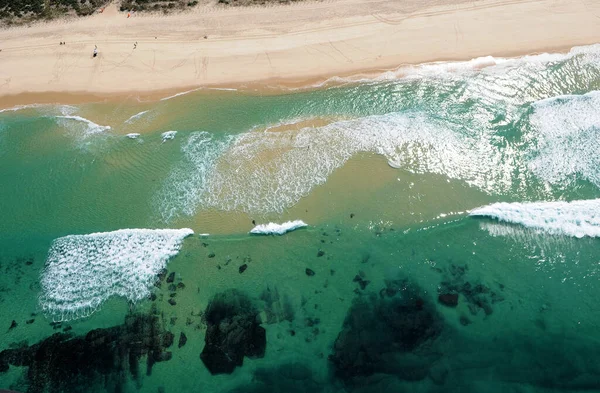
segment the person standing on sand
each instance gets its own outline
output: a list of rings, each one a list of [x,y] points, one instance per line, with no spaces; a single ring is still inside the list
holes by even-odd
[[[96,57],[97,55],[97,46],[96,44],[93,52],[93,57]]]

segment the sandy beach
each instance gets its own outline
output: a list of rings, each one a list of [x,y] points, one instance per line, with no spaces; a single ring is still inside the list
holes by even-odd
[[[396,68],[401,65],[446,60],[466,60],[481,56],[512,56],[549,51],[565,51],[574,46],[600,42],[600,2],[593,0],[486,0],[480,1],[416,0],[401,2],[386,0],[337,0],[252,8],[224,8],[212,6],[200,6],[186,13],[167,16],[138,14],[129,18],[112,4],[102,13],[89,17],[0,30],[0,94],[3,98],[1,106],[33,100],[21,94],[46,93],[47,99],[57,93],[97,94],[101,95],[188,89],[200,86],[248,86],[253,84],[286,85],[308,84],[337,75],[345,75]],[[92,58],[94,45],[98,46],[98,57]]]

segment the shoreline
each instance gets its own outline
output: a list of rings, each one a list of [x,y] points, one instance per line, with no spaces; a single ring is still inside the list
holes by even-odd
[[[517,59],[527,56],[533,56],[545,54],[566,54],[577,46],[562,46],[529,53],[514,52],[494,55],[484,55],[476,58],[454,59],[440,59],[429,62],[412,64],[404,64],[394,68],[386,69],[366,69],[359,72],[342,75],[325,75],[308,79],[268,79],[242,84],[225,84],[185,86],[145,91],[132,90],[123,92],[106,92],[102,93],[85,91],[63,91],[23,92],[7,95],[0,95],[0,111],[7,110],[19,106],[38,105],[63,105],[88,103],[111,102],[125,100],[135,100],[139,102],[155,102],[174,98],[192,93],[216,91],[234,91],[254,95],[276,95],[338,86],[350,83],[359,83],[366,80],[376,81],[377,77],[389,72],[397,72],[405,68],[441,64],[458,64],[489,56],[504,59]],[[344,80],[342,81],[331,80],[337,78]],[[398,79],[404,77],[399,74]]]
[[[193,89],[232,88],[253,93],[274,94],[301,89],[317,88],[329,79],[376,75],[412,66],[435,62],[459,62],[487,56],[509,58],[541,53],[564,53],[573,47],[600,43],[600,3],[594,4],[590,1],[572,4],[565,0],[483,0],[472,3],[458,3],[447,0],[427,0],[429,6],[410,12],[402,12],[392,0],[358,2],[354,0],[334,0],[321,3],[311,2],[261,8],[209,9],[200,7],[198,11],[167,16],[144,15],[129,19],[114,9],[89,17],[66,22],[58,21],[0,30],[0,65],[0,108],[36,103],[74,103],[133,98],[152,101]],[[100,48],[98,59],[92,59],[87,52],[92,50],[96,41]],[[201,21],[209,24],[203,29],[195,28]],[[67,45],[59,46],[58,41],[66,41]],[[132,42],[139,42],[134,50]]]

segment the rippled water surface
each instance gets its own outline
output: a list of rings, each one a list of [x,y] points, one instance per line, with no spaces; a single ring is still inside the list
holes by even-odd
[[[332,80],[317,89],[278,91],[199,90],[149,103],[136,100],[75,105],[35,105],[0,111],[0,330],[0,387],[21,392],[484,392],[543,392],[600,390],[600,312],[597,306],[600,245],[600,47],[590,45],[562,54],[422,65],[389,72],[370,80]]]

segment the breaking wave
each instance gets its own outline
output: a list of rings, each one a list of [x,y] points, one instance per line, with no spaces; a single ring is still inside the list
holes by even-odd
[[[125,229],[112,232],[96,233],[85,235],[72,235],[56,239],[51,246],[41,280],[42,292],[40,298],[40,303],[43,310],[57,320],[66,320],[79,318],[92,314],[111,296],[121,296],[132,302],[137,302],[149,296],[151,287],[161,269],[165,268],[167,261],[178,253],[185,237],[194,233],[191,229]]]
[[[497,203],[471,210],[470,216],[478,217],[489,217],[505,223],[516,224],[531,229],[554,235],[562,235],[579,238],[586,237],[600,237],[600,199],[566,202],[539,202],[517,203]],[[501,229],[493,235],[501,235],[503,230],[508,234],[515,232],[506,227]]]
[[[162,142],[165,142],[169,140],[173,140],[175,137],[177,133],[177,131],[165,131],[167,132],[163,132],[161,135]]]
[[[130,124],[141,118],[143,115],[151,111],[149,110],[145,110],[133,115],[125,121],[125,123]]]
[[[59,119],[59,124],[68,128],[70,125],[69,123],[75,122],[80,124],[84,126],[83,130],[86,135],[101,133],[112,128],[109,126],[103,126],[95,123],[87,119],[80,116],[74,115],[65,115],[61,116],[56,116],[57,119]]]
[[[296,220],[292,221],[288,221],[281,224],[274,223],[262,224],[255,226],[250,232],[251,234],[266,235],[282,235],[288,232],[293,231],[297,229],[307,227],[307,224],[301,220]]]

